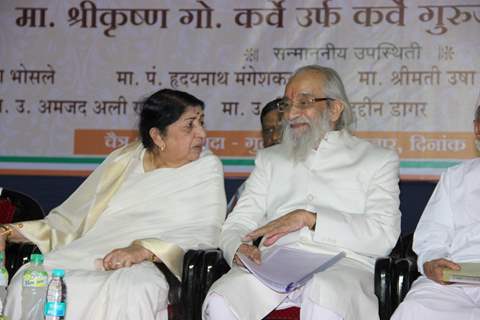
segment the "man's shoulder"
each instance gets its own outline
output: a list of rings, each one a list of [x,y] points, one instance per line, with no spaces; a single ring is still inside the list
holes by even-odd
[[[463,161],[458,164],[448,168],[445,173],[446,176],[452,176],[465,175],[471,172],[475,172],[476,170],[480,175],[480,158],[474,158],[467,160]]]
[[[281,144],[274,145],[257,151],[257,157],[270,158],[280,158],[284,157],[287,152],[287,151],[284,145],[280,143]]]
[[[377,145],[367,140],[350,134],[346,134],[345,139],[347,148],[354,150],[364,155],[365,157],[375,159],[398,159],[399,157],[397,152],[391,149],[384,148]]]

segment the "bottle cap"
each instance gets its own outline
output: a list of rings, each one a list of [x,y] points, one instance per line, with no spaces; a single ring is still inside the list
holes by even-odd
[[[42,254],[31,254],[30,259],[31,262],[35,264],[43,264],[44,260],[44,258]]]
[[[66,272],[62,269],[53,269],[52,274],[53,277],[63,277],[65,273]]]

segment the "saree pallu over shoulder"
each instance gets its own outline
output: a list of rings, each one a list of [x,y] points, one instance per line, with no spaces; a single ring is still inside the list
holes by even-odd
[[[21,227],[16,227],[23,235],[38,246],[40,250],[44,253],[48,252],[55,248],[61,247],[67,244],[81,236],[90,229],[106,207],[109,201],[113,195],[118,189],[124,179],[129,166],[136,155],[140,156],[142,150],[142,146],[139,142],[135,142],[112,152],[104,161],[80,186],[68,199],[49,213],[45,219],[39,220],[22,222]]]

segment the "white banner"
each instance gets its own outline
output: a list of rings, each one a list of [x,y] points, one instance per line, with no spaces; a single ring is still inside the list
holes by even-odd
[[[251,170],[255,151],[261,147],[259,112],[266,102],[282,95],[286,80],[296,68],[309,64],[318,64],[335,68],[343,79],[356,116],[355,134],[382,146],[395,149],[400,153],[402,178],[435,178],[444,169],[460,160],[475,156],[472,121],[480,86],[480,1],[393,0],[323,1],[314,0],[230,1],[223,0],[173,1],[2,1],[0,5],[0,174],[87,174],[112,150],[134,139],[140,100],[161,88],[168,87],[190,92],[206,102],[206,122],[209,133],[208,146],[223,158],[227,176],[244,175]]]

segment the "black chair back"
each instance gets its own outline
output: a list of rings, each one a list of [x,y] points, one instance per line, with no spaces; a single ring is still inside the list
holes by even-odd
[[[3,188],[0,187],[0,219],[2,219],[2,223],[13,223],[30,220],[44,219],[44,212],[38,202],[26,194],[12,190]],[[11,278],[19,268],[29,260],[30,254],[39,252],[38,247],[26,244],[8,243],[6,250],[5,266]]]

